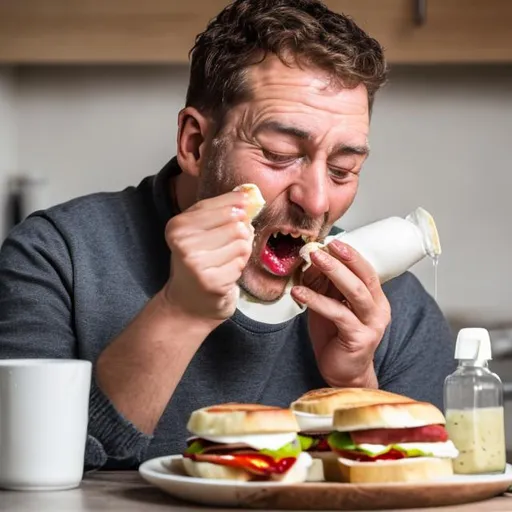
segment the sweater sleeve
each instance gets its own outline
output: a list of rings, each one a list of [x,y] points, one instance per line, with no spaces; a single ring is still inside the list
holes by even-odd
[[[435,301],[426,291],[416,277],[407,273],[385,286],[385,290],[391,305],[392,319],[384,346],[380,347],[382,360],[378,373],[379,386],[385,390],[405,395],[418,400],[432,403],[443,411],[443,387],[446,376],[455,370],[456,364],[454,358],[454,341],[446,319]]]
[[[51,220],[41,215],[34,215],[15,227],[4,242],[0,251],[0,358],[78,358],[79,353],[73,318],[73,263],[67,244]],[[90,397],[88,435],[86,448],[85,463],[87,469],[100,468],[110,460],[136,459],[140,461],[151,439],[119,414],[113,405],[98,387],[93,375]]]

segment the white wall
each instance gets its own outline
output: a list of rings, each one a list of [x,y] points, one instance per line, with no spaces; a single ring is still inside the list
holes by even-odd
[[[439,266],[439,303],[453,316],[461,316],[463,323],[493,322],[504,321],[512,325],[512,270],[511,266],[512,240],[510,201],[512,186],[512,165],[510,150],[512,142],[512,68],[474,68],[402,69],[391,75],[390,83],[377,101],[371,136],[372,155],[365,170],[358,199],[345,221],[351,226],[393,213],[403,215],[420,205],[432,212],[439,227],[443,251]],[[415,269],[428,289],[433,291],[433,272],[431,263],[425,260]]]
[[[16,108],[17,104],[16,99],[16,76],[12,69],[5,67],[0,67],[0,240],[2,239],[5,229],[3,213],[5,208],[6,189],[8,177],[17,172],[17,146],[16,142],[17,138]]]
[[[387,215],[403,215],[420,205],[431,211],[437,221],[444,251],[439,268],[439,303],[449,315],[463,314],[471,323],[503,320],[512,323],[512,273],[510,264],[512,249],[509,208],[512,183],[510,148],[512,141],[512,68],[476,68],[454,68],[400,69],[392,73],[390,83],[377,99],[371,137],[372,154],[363,174],[359,197],[343,224],[347,229]],[[19,73],[18,93],[19,167],[48,176],[48,202],[53,203],[96,190],[112,190],[136,183],[143,177],[157,171],[174,152],[176,132],[176,116],[183,103],[187,77],[186,68],[121,67],[117,68],[43,68],[23,68]],[[414,269],[429,290],[433,291],[432,265],[425,260]]]

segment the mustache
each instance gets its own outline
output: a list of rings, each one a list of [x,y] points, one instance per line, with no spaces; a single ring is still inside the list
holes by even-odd
[[[314,218],[305,214],[303,210],[297,205],[289,204],[284,208],[280,208],[273,204],[264,207],[260,213],[252,223],[256,231],[262,232],[273,226],[282,225],[290,226],[294,229],[304,231],[312,231],[320,234],[328,230],[327,225],[327,214],[319,218]]]

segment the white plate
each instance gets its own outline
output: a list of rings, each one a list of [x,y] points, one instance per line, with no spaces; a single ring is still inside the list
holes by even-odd
[[[182,471],[182,455],[174,455],[145,461],[139,468],[140,475],[147,481],[176,498],[191,502],[213,506],[228,506],[232,507],[301,510],[378,510],[450,505],[473,502],[490,498],[506,491],[512,483],[512,466],[508,463],[505,474],[472,476],[456,475],[449,479],[426,483],[390,484],[366,484],[320,483],[289,484],[277,482],[241,482],[189,477]]]

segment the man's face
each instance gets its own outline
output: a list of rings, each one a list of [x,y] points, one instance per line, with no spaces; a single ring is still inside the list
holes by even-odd
[[[212,144],[199,182],[199,198],[210,197],[232,190],[237,184],[254,183],[259,187],[267,203],[259,217],[254,221],[255,239],[251,260],[245,269],[239,284],[246,292],[263,301],[273,301],[281,296],[290,277],[304,261],[297,254],[305,239],[314,240],[325,236],[335,221],[342,216],[353,202],[357,189],[360,170],[368,152],[367,141],[369,126],[368,98],[366,88],[361,85],[354,89],[329,88],[327,77],[322,71],[285,66],[273,56],[250,70],[249,81],[251,91],[250,100],[234,107],[227,115],[220,135]]]

